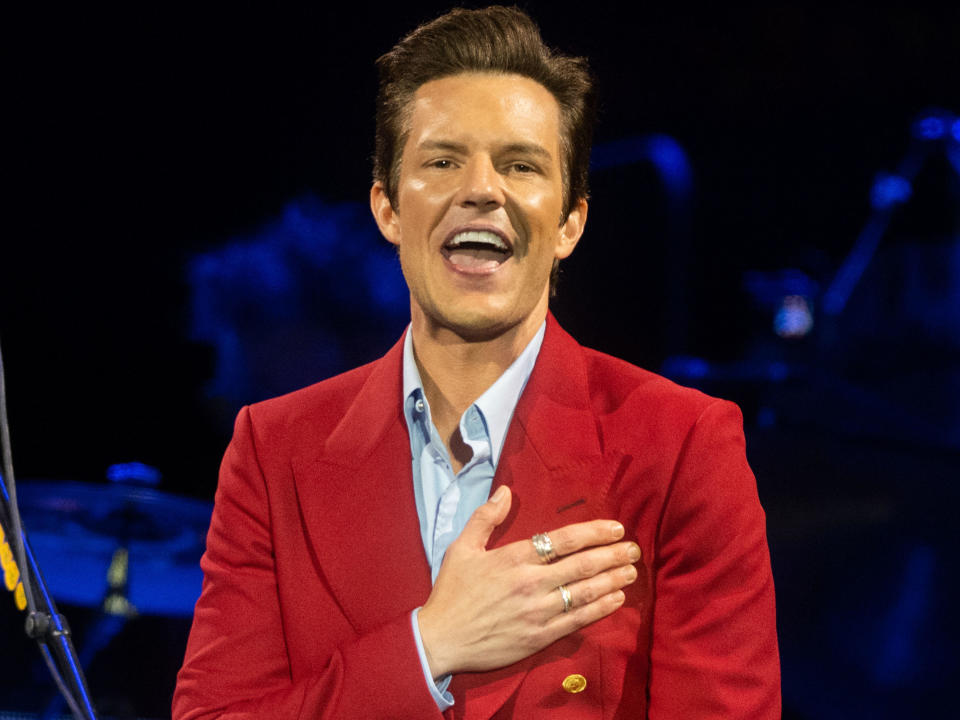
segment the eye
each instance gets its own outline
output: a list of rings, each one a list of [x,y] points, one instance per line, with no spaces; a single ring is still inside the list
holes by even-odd
[[[432,161],[428,163],[428,167],[440,169],[448,169],[454,167],[454,163],[448,159],[438,159]]]
[[[522,162],[513,162],[510,167],[514,171],[522,174],[533,173],[537,171],[532,165]]]

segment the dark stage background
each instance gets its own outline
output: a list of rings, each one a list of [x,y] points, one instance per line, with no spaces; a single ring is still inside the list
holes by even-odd
[[[580,341],[740,403],[745,413],[748,449],[767,514],[778,603],[786,719],[936,717],[949,712],[958,669],[956,506],[960,476],[960,180],[960,10],[956,4],[920,3],[867,8],[771,4],[754,8],[529,2],[549,44],[590,57],[602,91],[590,223],[576,254],[566,263],[554,312]],[[12,10],[4,24],[6,193],[0,272],[0,320],[16,473],[30,506],[23,511],[45,573],[82,646],[103,645],[87,664],[92,692],[105,717],[166,717],[199,580],[195,569],[220,457],[239,406],[311,382],[382,354],[404,327],[407,307],[396,263],[365,211],[372,147],[375,58],[411,27],[447,8],[442,3],[414,2],[392,5],[161,4]],[[37,652],[21,635],[22,616],[6,593],[0,600],[0,711],[41,714],[54,691]],[[130,547],[130,598],[141,614],[105,629],[96,609],[113,551]],[[193,504],[109,484],[108,466],[144,462],[163,474],[157,491],[190,497]]]

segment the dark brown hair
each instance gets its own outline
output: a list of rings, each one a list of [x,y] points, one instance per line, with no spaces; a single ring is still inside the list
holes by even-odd
[[[387,197],[396,208],[401,153],[406,140],[413,97],[420,86],[429,81],[461,73],[484,72],[522,75],[539,83],[552,93],[561,110],[561,146],[564,193],[564,220],[579,200],[588,198],[588,172],[595,108],[593,82],[585,59],[566,56],[552,51],[543,43],[538,26],[527,14],[515,7],[493,6],[478,10],[456,9],[414,30],[377,61],[380,79],[376,116],[376,140],[374,164],[374,179],[383,183]]]

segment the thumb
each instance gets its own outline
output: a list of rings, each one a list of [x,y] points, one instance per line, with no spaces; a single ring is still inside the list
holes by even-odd
[[[459,539],[469,547],[484,550],[494,529],[506,519],[511,506],[512,496],[509,488],[505,486],[500,486],[490,499],[475,510],[464,527]]]

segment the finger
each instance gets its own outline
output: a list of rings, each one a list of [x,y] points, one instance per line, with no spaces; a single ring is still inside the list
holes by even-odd
[[[552,530],[547,533],[550,538],[554,551],[558,557],[569,555],[585,548],[612,543],[622,538],[624,534],[624,528],[620,523],[612,520],[595,520],[587,522],[573,524]],[[540,560],[532,543],[528,543],[533,560]]]
[[[565,586],[570,594],[571,601],[570,606],[571,610],[585,606],[597,601],[614,592],[622,589],[634,582],[638,576],[636,568],[632,565],[615,568],[586,579]],[[562,613],[563,608],[562,595],[558,604]],[[557,602],[552,603],[555,607]]]
[[[640,547],[634,542],[625,541],[606,546],[586,549],[563,558],[549,566],[549,576],[546,581],[554,585],[568,584],[593,577],[612,569],[630,567],[641,559]]]
[[[544,628],[550,642],[581,629],[606,617],[622,606],[625,600],[625,593],[621,590],[615,590],[585,605],[574,607],[567,613],[562,613],[562,601],[558,593],[554,593],[553,601],[560,607],[561,611],[557,613],[545,624]]]
[[[511,491],[505,486],[500,486],[490,499],[475,510],[465,525],[457,542],[464,543],[468,547],[481,550],[485,549],[493,530],[505,520],[509,512],[512,500]]]

